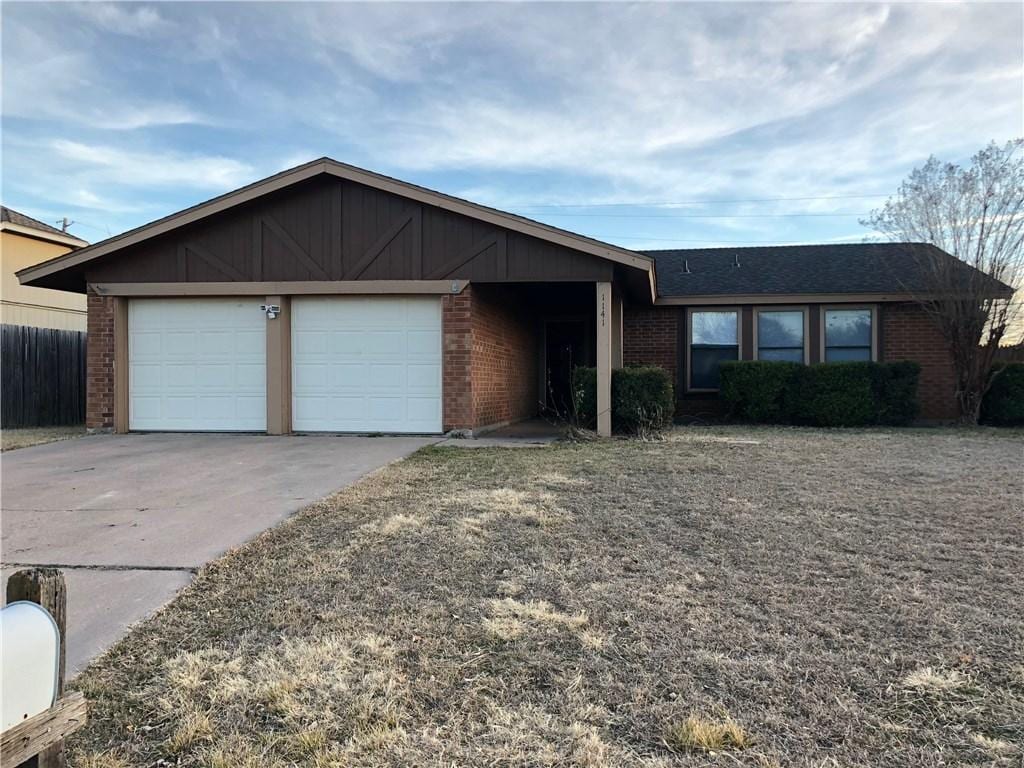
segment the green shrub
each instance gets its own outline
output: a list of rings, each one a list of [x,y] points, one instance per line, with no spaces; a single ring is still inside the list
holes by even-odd
[[[742,420],[773,423],[791,423],[824,427],[863,426],[876,424],[903,425],[911,423],[918,414],[917,388],[920,366],[913,362],[880,363],[870,362],[847,362],[821,363],[808,366],[786,362],[762,361],[730,361],[721,365],[721,397],[729,403],[731,415]]]
[[[675,406],[674,390],[669,372],[659,366],[632,366],[612,370],[611,392],[613,428],[637,435],[649,430],[660,430],[671,424],[674,416]]]
[[[1008,363],[1001,366],[1002,370],[997,375],[982,402],[981,419],[982,423],[998,426],[1024,426],[1024,363]]]
[[[775,423],[789,421],[789,415],[786,409],[786,393],[793,385],[793,381],[803,367],[799,363],[759,361],[729,361],[720,364],[720,396],[729,404],[731,416],[745,421]]]
[[[876,423],[878,409],[875,397],[873,364],[868,362],[836,362],[811,365],[802,368],[787,396],[787,409],[794,423],[827,427],[839,427],[862,426]]]
[[[673,421],[675,406],[675,396],[670,374],[662,368],[655,366],[636,366],[612,370],[611,399],[613,428],[617,431],[637,433],[650,429],[658,430],[667,426]],[[573,370],[572,382],[576,416],[581,426],[593,427],[596,423],[596,368],[578,367]]]
[[[875,394],[878,405],[877,423],[886,425],[899,426],[909,425],[917,418],[920,408],[917,393],[920,365],[912,361],[902,361],[890,363],[873,364],[875,376]]]

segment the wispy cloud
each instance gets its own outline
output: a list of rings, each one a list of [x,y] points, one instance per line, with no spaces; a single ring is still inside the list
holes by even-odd
[[[49,208],[88,202],[87,191],[99,201],[144,200],[139,205],[181,208],[205,192],[218,192],[324,153],[502,207],[528,200],[587,202],[755,198],[852,194],[891,189],[930,153],[961,160],[988,141],[1019,134],[1024,117],[1020,6],[964,3],[924,4],[374,4],[171,3],[165,4],[28,4],[5,7],[3,64],[5,148],[5,188]],[[847,236],[852,220],[746,219],[738,214],[792,212],[793,204],[758,203],[702,209],[736,218],[701,221],[559,220],[557,224],[636,245],[638,237],[804,240]],[[137,224],[141,213],[110,213],[97,203],[91,215],[119,228]],[[841,212],[843,202],[804,200],[798,210]],[[43,190],[29,169],[76,182]]]
[[[183,188],[220,190],[239,186],[254,180],[254,169],[249,163],[225,157],[173,152],[137,152],[110,146],[93,145],[60,139],[50,143],[53,152],[71,166],[71,172],[77,175],[85,175],[96,180],[133,188],[146,188],[154,186],[178,186]]]

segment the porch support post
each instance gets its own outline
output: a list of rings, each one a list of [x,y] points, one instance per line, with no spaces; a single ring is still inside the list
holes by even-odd
[[[596,287],[596,337],[597,353],[596,357],[597,367],[596,385],[597,429],[599,436],[611,437],[611,381],[613,324],[612,291],[610,282],[597,282]]]
[[[611,367],[614,369],[623,367],[623,304],[621,295],[619,291],[613,289],[612,294],[612,310]]]
[[[265,300],[267,305],[276,305],[281,308],[275,319],[267,319],[266,338],[266,377],[267,433],[273,435],[287,434],[291,432],[291,363],[290,296],[268,295]]]

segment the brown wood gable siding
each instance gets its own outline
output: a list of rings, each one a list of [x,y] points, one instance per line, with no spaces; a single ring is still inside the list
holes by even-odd
[[[88,282],[191,282],[464,279],[483,282],[561,281],[611,281],[614,265],[597,257],[345,180],[319,177],[99,260],[87,271]]]

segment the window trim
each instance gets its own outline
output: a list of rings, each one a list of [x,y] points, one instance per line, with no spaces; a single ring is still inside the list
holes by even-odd
[[[689,393],[718,393],[721,388],[696,388],[691,386],[692,376],[692,331],[693,327],[692,316],[694,312],[702,313],[715,312],[725,313],[730,312],[734,313],[736,317],[736,336],[737,360],[743,360],[743,306],[714,306],[687,307],[686,313],[685,344],[685,363],[684,392]]]
[[[827,339],[826,334],[826,319],[828,311],[859,310],[870,310],[871,324],[871,354],[870,359],[873,363],[878,361],[879,338],[878,304],[829,304],[820,306],[819,317],[820,345],[820,362],[826,362]]]
[[[765,305],[753,307],[753,320],[752,337],[753,341],[752,352],[752,359],[756,361],[759,357],[758,327],[759,321],[759,315],[763,312],[801,312],[803,316],[803,365],[810,365],[810,328],[809,305]]]

